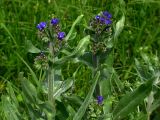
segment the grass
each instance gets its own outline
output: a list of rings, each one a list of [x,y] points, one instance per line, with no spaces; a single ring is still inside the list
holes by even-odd
[[[28,104],[28,99],[24,97],[26,95],[22,91],[21,79],[24,77],[34,84],[33,75],[24,63],[24,61],[27,63],[37,76],[37,78],[44,78],[45,72],[41,72],[35,69],[34,64],[34,59],[37,54],[32,54],[27,52],[27,40],[31,41],[36,47],[43,48],[42,42],[38,39],[36,25],[41,21],[47,21],[54,15],[60,18],[62,29],[67,33],[70,29],[73,23],[78,16],[82,14],[84,15],[82,21],[75,26],[75,30],[72,32],[77,32],[76,38],[70,42],[71,47],[75,48],[81,39],[85,36],[84,29],[88,24],[88,20],[101,11],[107,10],[113,14],[113,34],[115,31],[115,26],[123,14],[125,15],[125,22],[123,31],[120,34],[114,44],[114,48],[108,57],[107,66],[111,66],[111,68],[106,68],[105,75],[109,78],[108,83],[105,83],[108,87],[106,91],[112,105],[108,113],[105,115],[109,115],[122,98],[127,94],[137,90],[140,85],[146,85],[146,81],[149,79],[153,79],[155,76],[159,76],[160,64],[159,60],[160,58],[160,21],[159,23],[160,15],[160,1],[156,0],[117,0],[111,1],[103,0],[99,1],[89,0],[50,0],[50,4],[47,0],[36,1],[28,0],[1,0],[0,3],[0,75],[0,93],[1,97],[0,102],[0,119],[9,120],[14,116],[14,119],[38,119],[39,112],[37,109],[41,110],[44,108],[51,112],[51,105],[45,102],[46,98],[46,94],[38,94],[39,100],[39,106],[33,106]],[[58,114],[63,116],[62,107],[66,106],[66,114],[76,113],[78,110],[77,106],[84,101],[93,82],[92,79],[92,72],[90,68],[82,63],[74,63],[73,61],[64,64],[61,68],[63,80],[70,78],[75,80],[72,90],[68,90],[63,96],[68,95],[67,101],[74,101],[76,98],[77,103],[73,105],[68,104],[65,100],[63,100],[57,104],[59,110]],[[157,77],[157,83],[152,86],[153,99],[156,104],[153,110],[149,105],[153,104],[148,101],[148,94],[143,93],[144,97],[143,99],[133,111],[126,115],[125,114],[124,120],[137,120],[139,119],[156,120],[160,119],[158,112],[160,108],[159,102],[159,78]],[[35,92],[34,87],[30,86],[30,83],[26,83],[31,87],[31,91],[23,91],[26,92]],[[90,116],[94,120],[93,113],[86,112],[85,115]],[[29,95],[33,100],[38,98],[33,93],[33,97]],[[19,76],[22,71],[24,74],[20,79]],[[102,109],[92,105],[93,109]],[[49,119],[50,114],[45,111],[47,115],[47,119]],[[12,112],[11,116],[7,116],[7,112]],[[14,98],[18,103],[18,105],[12,105],[17,102],[13,101]],[[9,89],[13,89],[13,93],[9,92]],[[30,114],[33,112],[37,112],[37,114]],[[28,108],[31,111],[25,112]],[[74,114],[69,116],[73,118]],[[82,119],[86,119],[84,115]],[[69,97],[71,93],[73,96]],[[61,119],[57,117],[56,120]],[[61,120],[66,119],[62,117]],[[24,59],[23,62],[20,58]],[[8,106],[4,106],[6,103]],[[25,105],[25,108],[21,107]],[[7,109],[9,107],[12,109]]]

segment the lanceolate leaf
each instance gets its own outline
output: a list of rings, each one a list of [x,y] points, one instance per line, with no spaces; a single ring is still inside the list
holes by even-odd
[[[17,107],[14,103],[15,102],[12,102],[11,98],[8,96],[6,96],[2,95],[1,98],[2,104],[2,108],[1,109],[3,110],[1,110],[4,114],[3,119],[6,120],[4,119],[9,120],[19,120],[20,114]]]
[[[36,102],[37,94],[36,88],[35,87],[30,81],[25,78],[24,77],[21,81],[22,85],[22,87],[25,98],[26,100],[27,98],[28,102],[32,102],[32,103]]]
[[[76,47],[74,52],[73,53],[74,55],[78,55],[79,56],[83,54],[90,41],[90,36],[89,35],[80,40],[78,46]]]
[[[30,40],[27,40],[26,45],[27,52],[34,53],[40,53],[41,51],[41,50],[35,47]]]
[[[17,100],[16,96],[14,92],[14,90],[10,82],[7,83],[7,88],[6,88],[8,92],[8,93],[10,96],[12,100],[16,107],[19,107],[19,104]]]
[[[55,98],[59,96],[64,92],[69,89],[72,85],[73,84],[73,80],[71,79],[67,79],[69,80],[63,81],[65,82],[61,84],[63,85],[58,89],[56,91],[53,95],[54,99]]]
[[[81,120],[90,102],[90,100],[92,96],[96,86],[98,80],[100,75],[100,74],[99,70],[95,76],[94,81],[94,82],[88,94],[83,103],[76,114],[75,115],[73,119],[74,120]]]
[[[149,80],[144,84],[143,84],[133,92],[128,94],[122,98],[116,107],[113,112],[113,120],[119,120],[123,118],[129,114],[130,112],[134,111],[137,106],[144,100],[144,98],[148,96],[152,89],[152,85],[154,80],[152,79],[150,80]]]
[[[150,109],[150,111],[151,113],[160,106],[160,97],[156,99],[155,100]]]
[[[71,28],[65,39],[67,41],[71,36],[77,23],[79,23],[83,17],[85,15],[82,15],[78,16],[74,23],[73,23]]]
[[[122,31],[124,27],[125,20],[125,16],[123,15],[121,19],[116,23],[115,34],[114,35],[114,39],[118,39],[117,38]]]

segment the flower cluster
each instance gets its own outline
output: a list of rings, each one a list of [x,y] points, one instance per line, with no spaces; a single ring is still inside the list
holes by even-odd
[[[53,18],[48,22],[41,22],[35,27],[39,30],[38,31],[39,34],[38,34],[40,38],[43,42],[47,43],[47,50],[43,50],[46,51],[50,49],[50,44],[53,48],[54,49],[50,50],[54,52],[54,56],[58,55],[58,54],[60,50],[64,44],[65,43],[64,39],[66,35],[65,36],[65,32],[61,31],[59,23],[61,21],[57,18]],[[41,52],[34,60],[34,64],[37,69],[44,69],[44,70],[48,68],[49,66],[49,59],[50,55],[46,55],[50,53],[45,52],[47,53],[46,54],[45,56],[44,52]],[[49,57],[45,57],[48,56],[49,56]]]
[[[43,32],[46,27],[47,29],[47,27],[50,28],[49,26],[52,26],[54,29],[54,33],[55,31],[58,40],[63,40],[65,37],[65,32],[60,31],[60,28],[58,24],[59,24],[59,19],[57,18],[52,18],[49,25],[48,27],[46,22],[41,22],[37,25],[37,29],[41,32]],[[52,34],[53,31],[49,29],[48,30],[48,32]],[[47,36],[50,37],[52,38],[52,36]]]
[[[42,52],[37,56],[36,57],[34,60],[34,64],[35,68],[40,69],[44,69],[44,70],[48,68],[48,61],[46,55],[45,56],[44,52]]]
[[[102,12],[98,15],[94,16],[96,17],[92,19],[90,23],[90,27],[94,28],[92,29],[97,33],[95,34],[100,34],[104,31],[108,31],[112,23],[112,19],[111,21],[112,17],[112,15],[107,11],[103,11],[105,12]]]
[[[65,36],[65,32],[60,31],[60,28],[58,24],[59,23],[59,19],[58,18],[54,18],[51,20],[51,24],[52,24],[57,35],[57,39],[59,40],[63,40]]]
[[[89,26],[88,28],[90,28],[85,31],[89,34],[90,34],[91,38],[92,46],[92,53],[95,55],[101,55],[107,53],[107,44],[109,40],[110,37],[111,39],[112,31],[112,14],[107,11],[102,11],[104,12],[100,12],[97,16],[96,14],[90,21]]]

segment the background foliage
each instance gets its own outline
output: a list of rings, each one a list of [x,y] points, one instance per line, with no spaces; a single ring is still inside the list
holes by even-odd
[[[92,70],[85,64],[73,61],[67,62],[61,66],[61,70],[56,73],[62,77],[59,82],[63,82],[60,91],[54,95],[57,95],[57,102],[56,120],[62,120],[71,119],[78,120],[81,114],[82,119],[97,120],[123,119],[126,120],[159,120],[160,100],[159,88],[160,64],[159,60],[160,58],[160,21],[160,0],[100,0],[96,1],[92,0],[23,0],[1,0],[0,3],[0,97],[0,119],[4,120],[35,119],[43,120],[44,119],[52,119],[55,115],[52,110],[52,105],[46,100],[47,98],[45,92],[45,72],[36,70],[33,64],[36,54],[32,54],[28,52],[28,40],[32,42],[33,45],[42,49],[43,47],[42,42],[38,39],[37,34],[36,25],[41,21],[49,20],[53,14],[60,18],[62,28],[67,34],[78,16],[82,14],[84,15],[81,21],[77,23],[72,33],[74,39],[69,43],[72,48],[76,47],[81,39],[85,37],[84,28],[88,25],[88,21],[95,15],[101,11],[108,10],[113,16],[113,32],[120,36],[115,36],[115,40],[113,48],[104,65],[102,80],[100,83],[100,87],[102,94],[105,98],[103,107],[97,105],[94,98],[90,96],[94,89],[94,83],[95,85],[99,75],[97,72],[95,79],[92,79]],[[57,81],[57,88],[59,88],[59,83]],[[123,27],[123,18],[125,22]],[[120,29],[117,29],[116,25],[120,28]],[[103,114],[99,113],[103,110]],[[124,29],[121,32],[121,27]],[[86,110],[86,113],[81,112]],[[84,107],[88,104],[87,108]]]

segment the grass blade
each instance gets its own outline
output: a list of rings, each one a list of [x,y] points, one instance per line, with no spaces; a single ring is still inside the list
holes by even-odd
[[[81,120],[90,102],[90,100],[92,96],[96,86],[98,80],[100,75],[100,74],[99,70],[95,76],[94,81],[94,82],[88,94],[83,103],[76,114],[75,115],[73,119],[74,120]]]
[[[68,41],[72,34],[76,25],[76,24],[80,22],[84,15],[79,15],[81,16],[78,16],[74,23],[73,23],[71,28],[65,39],[67,41]]]

